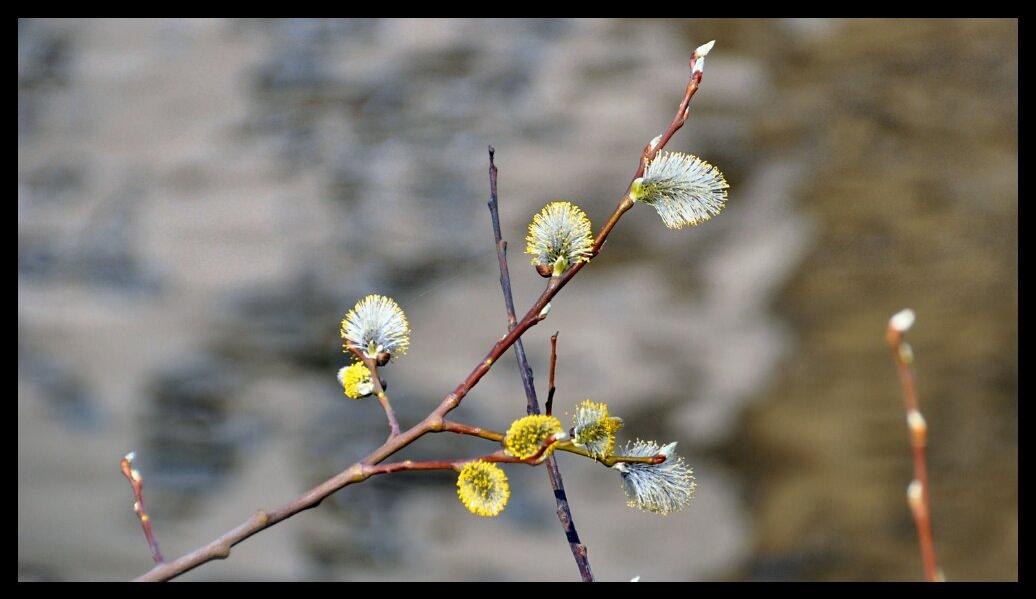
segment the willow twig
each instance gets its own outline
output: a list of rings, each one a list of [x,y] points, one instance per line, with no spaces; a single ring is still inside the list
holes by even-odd
[[[925,450],[927,433],[926,423],[920,411],[915,386],[915,376],[912,368],[913,360],[912,348],[903,338],[904,333],[912,326],[915,316],[912,310],[903,310],[890,319],[886,332],[886,339],[892,351],[899,375],[905,406],[914,466],[914,478],[908,487],[907,498],[917,528],[925,578],[929,582],[939,582],[944,579],[938,567],[932,535],[930,512],[929,487]]]
[[[164,561],[152,528],[150,516],[145,511],[142,489],[143,485],[142,478],[138,471],[130,466],[135,457],[135,452],[130,452],[120,461],[120,470],[130,483],[135,500],[133,507],[140,522],[151,552],[154,562],[159,565]]]
[[[437,407],[421,421],[405,431],[390,435],[388,440],[366,457],[276,510],[269,511],[259,510],[243,523],[172,562],[159,564],[135,580],[142,581],[167,581],[212,560],[228,558],[232,547],[255,534],[303,511],[314,508],[330,495],[351,484],[364,481],[363,467],[378,464],[428,433],[442,431],[445,416],[459,405],[470,391],[491,368],[494,363],[529,329],[545,319],[548,304],[589,262],[580,260],[559,277],[551,277],[546,288],[526,313],[507,334],[493,345],[485,356],[453,391],[446,395]],[[687,121],[690,101],[701,80],[701,58],[696,52],[690,59],[691,75],[676,115],[664,133],[645,147],[640,159],[640,165],[613,213],[596,237],[592,252],[595,257],[620,218],[634,204],[628,193],[634,179],[642,175],[646,163],[663,149],[670,138]],[[553,484],[560,483],[560,475],[549,465],[554,460],[548,459],[548,468]],[[568,512],[559,510],[559,519]]]
[[[662,454],[651,456],[629,456],[617,455],[601,456],[592,454],[587,450],[574,444],[569,439],[557,443],[555,450],[571,453],[594,460],[609,468],[618,463],[635,463],[658,464],[663,463],[667,458]],[[479,427],[459,423],[452,421],[444,421],[440,432],[446,432],[474,436],[499,443],[503,442],[505,435],[502,433]]]
[[[399,435],[400,431],[399,424],[383,386],[380,376],[377,369],[377,364],[376,360],[368,357],[361,351],[354,347],[350,346],[348,350],[361,360],[371,373],[371,378],[374,389],[374,393],[385,411],[390,429],[389,439]]]
[[[556,460],[551,455],[547,461],[548,478],[556,500],[558,518],[561,523],[581,577],[584,582],[594,581],[586,547],[580,541],[567,500],[567,496]],[[514,329],[516,319],[506,254],[507,244],[502,238],[498,209],[497,170],[494,160],[495,149],[489,146],[489,161],[490,199],[488,203],[493,229],[499,264],[501,287],[507,314],[509,331]],[[539,414],[540,410],[533,380],[533,373],[527,359],[522,341],[519,339],[513,344],[527,400],[527,414]],[[547,414],[550,414],[551,402],[548,398]]]
[[[475,461],[523,464],[534,466],[542,463],[543,454],[559,441],[553,436],[548,436],[534,454],[524,458],[516,457],[502,450],[490,454],[477,457],[453,460],[416,461],[406,460],[402,462],[365,466],[362,470],[362,474],[368,478],[376,475],[407,471],[448,470],[460,471],[465,464]]]
[[[551,338],[551,352],[549,374],[549,384],[548,395],[545,406],[547,415],[551,415],[552,411],[553,401],[556,389],[555,382],[555,376],[557,357],[557,337],[560,332],[556,332]]]

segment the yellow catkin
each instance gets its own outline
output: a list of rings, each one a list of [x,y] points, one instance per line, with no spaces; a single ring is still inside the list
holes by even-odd
[[[535,455],[549,436],[563,431],[560,421],[553,416],[539,415],[529,415],[514,421],[505,436],[504,443],[507,450],[513,455],[522,459]],[[555,449],[553,444],[543,453],[542,458],[548,456]]]
[[[353,399],[359,399],[370,394],[373,388],[371,374],[370,370],[362,363],[356,362],[342,371],[339,376],[340,381],[344,389],[345,395]]]
[[[492,517],[498,515],[505,507],[510,496],[510,492],[507,478],[503,470],[494,464],[480,461],[475,461],[465,465],[457,478],[458,497],[462,504],[472,513],[484,517]]]
[[[593,402],[588,399],[577,405],[573,423],[574,433],[574,443],[585,448],[593,455],[599,457],[605,457],[613,453],[615,441],[615,433],[622,425],[622,419],[610,417],[607,404],[600,402]]]

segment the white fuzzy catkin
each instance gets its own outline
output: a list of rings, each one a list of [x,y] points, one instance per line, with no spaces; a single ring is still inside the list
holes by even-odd
[[[681,458],[675,455],[676,443],[660,448],[655,442],[638,440],[632,444],[627,443],[623,456],[650,457],[661,454],[666,456],[666,461],[659,464],[628,462],[617,463],[614,468],[620,472],[629,506],[662,515],[666,515],[687,505],[693,497],[696,486],[692,471]]]
[[[643,176],[634,181],[630,193],[631,199],[652,205],[668,228],[677,229],[697,225],[722,212],[727,196],[728,183],[719,169],[695,156],[677,152],[661,152],[646,167]]]

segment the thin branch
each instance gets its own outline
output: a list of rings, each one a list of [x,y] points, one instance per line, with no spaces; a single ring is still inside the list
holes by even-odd
[[[377,369],[377,361],[367,357],[362,351],[350,346],[349,351],[362,361],[371,373],[371,377],[374,388],[375,395],[384,409],[390,429],[389,439],[399,435],[400,431],[398,421],[392,408],[388,397],[384,390],[380,376]]]
[[[523,464],[535,466],[541,464],[543,455],[550,447],[559,441],[553,436],[548,436],[541,445],[536,453],[525,458],[519,458],[501,450],[492,454],[471,458],[452,460],[418,461],[406,460],[402,462],[365,466],[362,470],[363,475],[368,478],[377,475],[408,471],[448,470],[459,471],[467,464],[474,461]]]
[[[556,332],[551,338],[551,353],[549,375],[549,386],[548,395],[545,406],[547,415],[551,415],[552,411],[553,401],[556,389],[555,382],[555,376],[557,357],[557,337],[560,332]]]
[[[445,416],[459,405],[467,394],[491,368],[494,363],[529,329],[545,319],[547,307],[556,294],[590,262],[582,261],[575,264],[559,277],[552,277],[541,295],[508,334],[494,344],[485,357],[453,391],[449,393],[435,409],[419,423],[397,435],[391,435],[387,441],[363,459],[278,509],[269,512],[261,510],[240,525],[174,561],[156,566],[136,580],[141,581],[167,581],[212,560],[228,558],[232,547],[255,534],[303,511],[316,507],[327,497],[348,485],[365,480],[362,471],[363,467],[380,463],[429,432],[441,432]],[[696,70],[699,55],[697,50],[690,62],[692,73],[676,117],[657,143],[648,144],[642,154],[636,177],[641,175],[646,161],[662,150],[675,131],[687,120],[689,103],[701,79],[700,68]],[[622,215],[632,207],[633,202],[628,194],[632,179],[617,207],[597,236],[593,250],[597,254]],[[552,466],[552,456],[546,462],[553,483],[560,483],[560,476]],[[567,505],[567,499],[559,496],[559,504],[563,501]],[[563,511],[559,507],[559,518],[563,518]]]
[[[569,439],[558,443],[555,449],[559,451],[564,451],[585,457],[598,462],[607,467],[611,467],[620,462],[633,463],[659,464],[664,462],[666,458],[661,453],[654,456],[632,456],[612,455],[603,457],[594,455],[585,449],[574,445]],[[503,442],[505,434],[474,426],[462,424],[452,421],[444,421],[440,432],[446,432],[474,436],[499,443]]]
[[[912,310],[903,310],[890,319],[886,332],[886,339],[891,349],[898,372],[904,399],[914,465],[914,479],[908,487],[907,498],[917,529],[925,577],[928,582],[939,582],[945,580],[937,564],[931,528],[929,488],[925,451],[927,432],[926,423],[920,411],[915,386],[915,376],[912,368],[913,360],[912,348],[903,338],[904,333],[912,326],[915,316]]]
[[[493,441],[501,444],[504,438],[504,434],[474,426],[467,425],[451,421],[444,421],[440,432],[449,432],[479,437],[484,439]]]
[[[490,164],[489,169],[490,191],[490,199],[487,204],[490,212],[500,272],[500,283],[504,299],[509,331],[513,330],[516,325],[516,316],[511,287],[507,257],[507,242],[502,237],[499,215],[497,184],[497,168],[494,161],[495,150],[491,145],[488,150]],[[533,379],[533,372],[528,362],[523,343],[520,338],[515,341],[514,346],[519,368],[527,398],[527,414],[539,414],[539,409]]]
[[[130,452],[120,461],[120,470],[130,483],[135,500],[133,507],[140,522],[151,552],[155,564],[162,564],[164,560],[153,532],[150,516],[145,511],[142,489],[143,485],[142,478],[137,470],[130,467],[135,457],[135,452]]]
[[[653,456],[624,456],[620,455],[598,456],[592,454],[585,449],[574,445],[569,441],[557,444],[556,450],[560,451],[564,451],[595,460],[605,466],[610,468],[619,463],[633,463],[660,464],[666,461],[665,455],[661,454],[657,454]]]
[[[581,543],[574,522],[556,460],[552,456],[547,459],[548,478],[556,500],[558,518],[561,523],[581,577],[584,582],[593,582],[594,580],[585,545]],[[490,212],[498,258],[500,274],[500,282],[506,310],[509,330],[514,330],[516,319],[506,254],[507,243],[502,238],[498,209],[497,170],[494,160],[495,149],[489,146],[489,162],[490,198],[488,206]],[[533,379],[533,373],[528,361],[521,339],[517,339],[514,345],[515,353],[527,399],[527,414],[536,414],[540,412]],[[551,402],[548,398],[547,415],[551,413]],[[553,368],[550,379],[553,380]]]

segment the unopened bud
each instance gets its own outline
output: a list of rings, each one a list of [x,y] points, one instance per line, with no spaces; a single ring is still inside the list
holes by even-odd
[[[551,303],[547,303],[541,310],[538,315],[538,318],[541,320],[545,319],[549,313],[551,309]]]
[[[922,503],[923,493],[922,484],[918,480],[914,480],[908,485],[907,494],[908,503],[913,511],[918,512],[924,507]]]
[[[894,315],[890,318],[889,325],[892,329],[900,333],[904,333],[911,328],[915,321],[915,313],[910,309],[904,309]]]
[[[715,39],[697,48],[693,53],[694,62],[693,73],[702,73],[703,71],[705,57],[715,45]]]
[[[926,422],[922,414],[916,410],[909,410],[907,417],[907,421],[913,440],[916,445],[923,446],[926,441],[926,435],[927,429]]]
[[[548,278],[552,276],[553,270],[553,265],[547,264],[540,264],[535,267],[538,274],[544,278]]]

